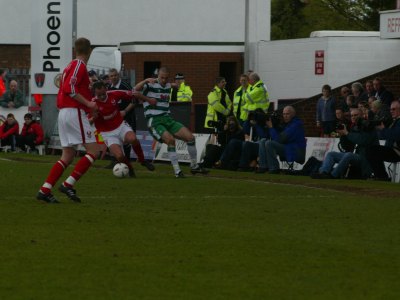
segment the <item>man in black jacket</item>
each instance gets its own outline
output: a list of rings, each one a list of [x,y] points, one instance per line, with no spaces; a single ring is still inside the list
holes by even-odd
[[[384,166],[384,162],[400,162],[400,101],[396,100],[392,102],[390,108],[390,112],[392,116],[393,120],[392,124],[386,128],[384,124],[380,124],[376,127],[378,131],[379,137],[381,139],[385,139],[386,141],[384,146],[379,145],[371,147],[367,150],[367,158],[370,163],[373,170],[374,175],[374,179],[381,180],[389,180],[389,177]]]
[[[344,124],[336,130],[340,137],[340,144],[342,148],[341,152],[334,151],[328,152],[318,173],[310,175],[314,179],[332,179],[346,177],[346,173],[350,165],[358,170],[359,176],[356,177],[368,178],[371,173],[371,169],[366,158],[366,150],[373,145],[378,145],[379,142],[374,128],[369,128],[362,121],[362,111],[358,108],[351,108],[351,124],[349,129]]]

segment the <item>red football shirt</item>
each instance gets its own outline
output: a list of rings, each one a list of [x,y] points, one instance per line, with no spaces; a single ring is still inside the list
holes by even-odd
[[[119,100],[128,101],[133,100],[134,97],[131,95],[131,91],[119,90],[112,90],[107,92],[107,97],[104,101],[95,97],[91,100],[97,103],[98,109],[98,116],[94,119],[94,123],[97,130],[101,132],[106,131],[111,131],[119,127],[123,121],[123,118],[119,110],[118,103]]]
[[[92,97],[89,86],[90,82],[86,65],[82,60],[75,59],[64,69],[62,77],[60,82],[60,86],[57,99],[57,106],[59,109],[64,108],[79,108],[83,109],[88,112],[89,110],[86,106],[80,103],[73,98],[76,94],[80,94],[89,101]]]

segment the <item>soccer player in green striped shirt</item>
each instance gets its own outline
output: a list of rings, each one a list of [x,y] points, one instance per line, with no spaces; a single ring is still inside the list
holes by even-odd
[[[191,159],[191,173],[194,174],[198,173],[205,174],[209,171],[204,169],[197,163],[197,150],[195,144],[195,138],[191,132],[182,124],[176,121],[171,117],[169,107],[171,89],[171,85],[168,81],[169,72],[167,68],[163,67],[159,69],[157,79],[150,78],[142,81],[135,86],[135,90],[144,92],[138,99],[143,100],[144,113],[150,133],[157,141],[167,144],[168,148],[168,154],[176,177],[179,178],[185,177],[179,166],[175,145],[175,138],[182,140],[186,142],[189,155]]]

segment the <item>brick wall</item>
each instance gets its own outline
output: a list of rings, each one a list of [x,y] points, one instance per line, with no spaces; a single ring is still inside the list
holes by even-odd
[[[208,94],[214,86],[215,77],[219,76],[220,62],[231,62],[236,63],[235,81],[227,83],[236,88],[239,84],[239,77],[243,68],[243,55],[240,53],[158,53],[124,53],[123,56],[124,67],[126,70],[135,69],[137,82],[143,80],[144,66],[144,61],[157,61],[161,62],[161,66],[169,67],[171,78],[177,73],[184,73],[186,84],[190,85],[194,92],[193,103],[206,103]]]
[[[30,45],[0,45],[0,68],[13,69],[15,68],[30,69]]]
[[[295,108],[299,117],[304,120],[305,126],[306,136],[313,137],[319,136],[319,129],[315,127],[316,106],[318,99],[322,96],[319,94],[314,96],[307,99],[301,100],[293,104],[292,104]],[[356,80],[346,85],[350,88],[353,82],[361,82],[364,87],[367,80],[372,80],[376,77],[381,77],[384,85],[388,90],[392,92],[397,100],[400,96],[400,65],[388,69],[358,80]],[[338,99],[340,92],[342,86],[336,88],[332,90],[333,95]]]

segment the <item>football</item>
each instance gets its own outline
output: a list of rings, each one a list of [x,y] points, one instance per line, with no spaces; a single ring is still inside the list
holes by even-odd
[[[129,169],[127,165],[123,163],[118,163],[114,166],[113,171],[113,173],[115,177],[121,178],[128,177],[129,175]]]

